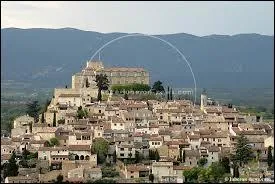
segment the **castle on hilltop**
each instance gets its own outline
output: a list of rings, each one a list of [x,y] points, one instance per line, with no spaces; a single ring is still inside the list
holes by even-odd
[[[72,88],[75,89],[80,88],[84,88],[87,83],[90,85],[94,85],[95,77],[98,74],[103,73],[101,74],[106,74],[109,80],[110,84],[110,86],[115,85],[121,85],[137,83],[140,84],[148,84],[149,86],[149,73],[143,68],[118,67],[103,68],[105,67],[101,61],[87,61],[87,64],[85,68],[80,72],[72,76]]]
[[[139,84],[145,84],[149,85],[149,73],[143,68],[118,67],[105,68],[102,61],[87,61],[86,67],[82,71],[77,73],[72,76],[72,88],[55,88],[54,93],[54,97],[51,103],[53,107],[59,107],[59,106],[63,108],[84,106],[92,102],[92,99],[95,99],[97,97],[98,89],[96,85],[95,79],[97,74],[106,74],[110,83],[110,87],[113,85],[123,85],[136,83]]]

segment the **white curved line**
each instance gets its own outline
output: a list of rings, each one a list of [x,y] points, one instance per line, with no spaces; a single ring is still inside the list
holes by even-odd
[[[193,78],[194,86],[194,92],[195,90],[194,97],[195,95],[194,100],[193,102],[195,106],[196,98],[196,91],[197,86],[195,77],[191,66],[189,62],[183,54],[179,49],[169,42],[161,38],[151,35],[149,35],[137,33],[138,34],[130,34],[122,36],[121,36],[110,41],[106,43],[102,46],[91,56],[90,60],[91,60],[103,49],[110,44],[116,41],[127,37],[142,36],[153,38],[161,41],[167,44],[176,51],[187,64],[191,72]],[[81,86],[83,81],[84,80],[81,80]],[[85,74],[85,71],[84,72]]]

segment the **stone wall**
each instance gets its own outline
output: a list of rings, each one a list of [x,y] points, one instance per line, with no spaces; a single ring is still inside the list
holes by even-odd
[[[66,160],[62,162],[62,171],[64,178],[68,178],[68,171],[82,166],[83,167],[96,167],[97,165],[97,163],[93,161],[81,160]]]

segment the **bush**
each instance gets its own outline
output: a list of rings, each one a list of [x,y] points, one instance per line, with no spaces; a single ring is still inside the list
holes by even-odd
[[[148,91],[150,90],[150,86],[146,84],[140,84],[134,83],[136,84],[120,85],[114,85],[111,87],[112,91],[116,92],[118,91],[119,93],[123,91]]]
[[[57,121],[59,125],[60,124],[65,124],[65,119],[61,119]]]
[[[117,171],[116,170],[114,167],[103,167],[102,170],[102,177],[114,177],[119,176],[119,172]]]

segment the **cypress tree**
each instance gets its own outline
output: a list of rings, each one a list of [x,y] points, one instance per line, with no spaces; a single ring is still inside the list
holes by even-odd
[[[15,161],[16,156],[14,150],[10,158],[6,167],[6,170],[5,175],[8,176],[17,176],[18,174],[18,168],[19,168],[17,164],[16,163],[16,159]]]
[[[167,100],[170,100],[169,91],[169,87],[168,85],[167,92]]]
[[[157,149],[156,149],[155,153],[154,157],[155,155],[155,160],[158,162],[160,158],[159,154]]]
[[[56,112],[54,112],[53,123],[53,127],[56,127]]]
[[[170,100],[173,100],[172,87],[170,90]]]
[[[44,123],[45,122],[44,113],[43,114],[42,112],[41,123]]]
[[[273,162],[272,151],[271,152],[272,148],[271,146],[268,147],[268,151],[267,162],[269,167],[271,167],[271,166]]]
[[[184,164],[185,160],[185,150],[183,150],[182,159]]]

